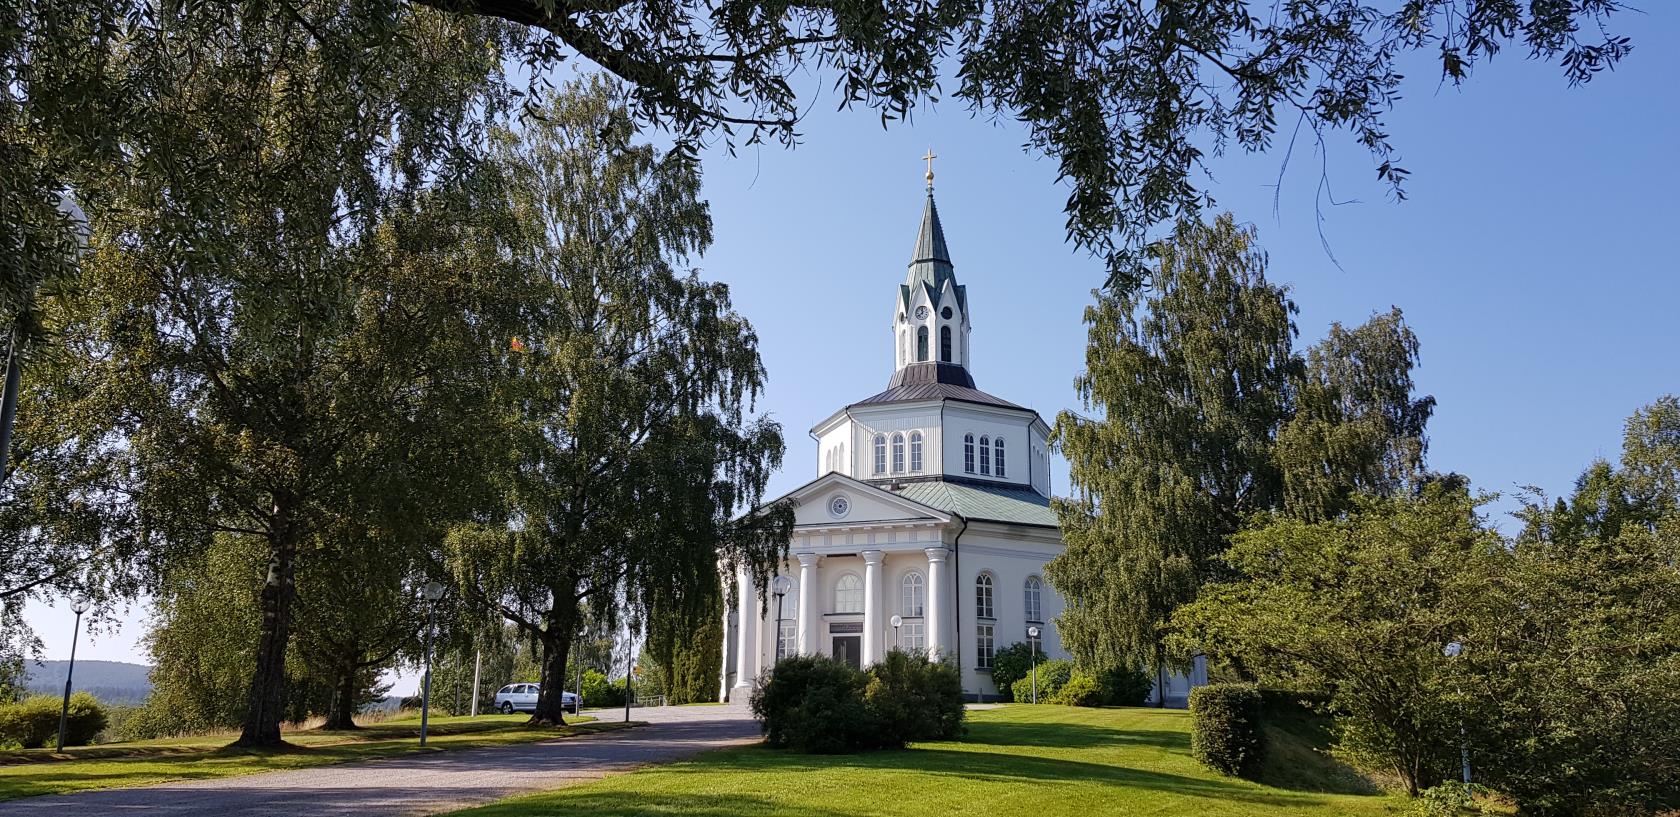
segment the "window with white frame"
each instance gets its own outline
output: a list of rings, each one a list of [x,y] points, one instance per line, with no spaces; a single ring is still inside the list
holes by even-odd
[[[983,475],[988,475],[991,473],[990,464],[990,454],[991,450],[990,441],[987,436],[982,436],[979,441],[979,473]]]
[[[988,624],[979,624],[976,628],[976,668],[984,670],[993,669],[994,651],[995,653],[994,625]]]
[[[995,475],[1001,477],[1006,476],[1005,461],[1005,443],[1003,437],[995,438],[993,447],[994,452]]]
[[[904,436],[900,433],[895,433],[892,437],[892,471],[895,473],[903,473],[905,462]]]
[[[887,465],[887,449],[886,436],[882,434],[875,434],[873,441],[873,473],[878,474],[885,474]]]
[[[925,625],[920,622],[905,622],[901,628],[899,649],[912,655],[926,652],[926,646]]]
[[[968,473],[975,473],[975,442],[973,434],[966,434],[964,437],[964,470]]]
[[[864,605],[864,591],[861,579],[854,574],[845,574],[840,577],[835,587],[835,613],[862,613]]]
[[[776,657],[778,661],[784,658],[797,654],[797,620],[783,620],[779,626],[780,633],[777,642],[777,653]]]
[[[917,572],[912,572],[905,575],[902,581],[902,615],[906,617],[922,617],[925,613],[925,583],[922,575]]]
[[[919,431],[912,431],[909,438],[910,450],[910,472],[919,472],[923,470],[923,434]]]
[[[1037,576],[1030,576],[1025,583],[1024,598],[1025,619],[1030,622],[1042,622],[1042,580]]]
[[[981,573],[976,580],[976,618],[987,619],[995,618],[994,595],[994,585],[992,577],[989,573]]]

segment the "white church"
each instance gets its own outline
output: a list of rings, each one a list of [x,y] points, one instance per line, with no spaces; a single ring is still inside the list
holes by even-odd
[[[893,292],[891,322],[896,366],[886,390],[841,408],[811,429],[819,447],[817,478],[783,497],[796,505],[796,525],[787,560],[773,582],[766,615],[752,580],[737,574],[738,605],[726,612],[721,690],[724,700],[744,701],[757,679],[785,655],[826,654],[862,667],[877,662],[891,649],[924,650],[957,663],[970,700],[998,700],[991,674],[994,651],[1028,639],[1028,628],[1038,628],[1041,651],[1049,658],[1068,658],[1054,625],[1064,603],[1044,578],[1044,566],[1064,548],[1051,504],[1049,427],[1035,411],[981,391],[971,375],[971,305],[966,287],[958,284],[933,196],[931,168],[920,229],[906,278]],[[1188,677],[1170,675],[1164,691],[1168,704],[1182,706],[1192,685],[1206,682],[1201,665]]]

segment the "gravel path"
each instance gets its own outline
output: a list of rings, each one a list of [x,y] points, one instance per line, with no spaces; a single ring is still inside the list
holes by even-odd
[[[384,817],[428,814],[491,802],[515,794],[560,787],[634,769],[645,764],[677,760],[707,749],[755,741],[760,730],[744,706],[702,706],[640,709],[633,716],[650,724],[634,729],[527,744],[384,759],[202,781],[168,783],[136,788],[102,790],[0,802],[0,815],[112,815],[254,817],[270,815]],[[622,717],[621,710],[595,713],[602,721]]]

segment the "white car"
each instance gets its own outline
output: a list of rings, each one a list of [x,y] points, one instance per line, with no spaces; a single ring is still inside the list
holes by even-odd
[[[494,708],[504,714],[511,714],[519,711],[532,712],[536,710],[541,685],[533,683],[509,684],[499,690],[494,697]],[[562,708],[574,714],[578,713],[580,701],[577,695],[571,692],[562,691]]]

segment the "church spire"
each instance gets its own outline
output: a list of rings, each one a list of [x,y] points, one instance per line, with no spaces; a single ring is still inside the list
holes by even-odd
[[[957,284],[946,240],[933,194],[931,161],[935,157],[931,150],[922,158],[929,163],[926,177],[928,186],[916,244],[905,281],[900,285],[894,320],[896,369],[892,383],[894,387],[910,382],[933,382],[974,387],[968,371],[970,327],[965,287]]]

